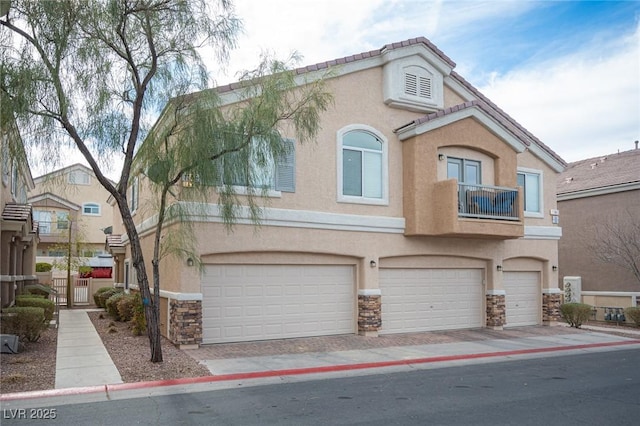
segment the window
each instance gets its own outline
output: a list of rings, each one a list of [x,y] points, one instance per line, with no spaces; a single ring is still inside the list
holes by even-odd
[[[251,173],[252,183],[252,188],[272,189],[283,192],[295,192],[295,142],[290,139],[284,139],[282,142],[284,146],[284,153],[279,158],[275,159],[270,151],[266,150],[256,150],[249,153],[248,167],[252,167],[251,171],[246,167],[238,167],[238,163],[243,163],[235,160],[239,158],[241,154],[237,153],[232,153],[222,158],[223,162],[223,169],[221,181],[225,184],[241,187],[248,187],[248,173]],[[193,186],[193,178],[189,176],[186,183],[183,181],[183,186]]]
[[[542,217],[542,172],[535,170],[520,170],[517,174],[517,185],[523,187],[524,199],[524,210],[525,216],[536,217]]]
[[[13,198],[17,197],[18,193],[19,175],[18,165],[14,162],[12,167],[11,188],[11,194],[15,197]]]
[[[100,205],[96,203],[84,203],[82,209],[83,215],[100,215]]]
[[[387,188],[387,144],[382,135],[371,128],[362,128],[366,126],[351,126],[338,132],[338,186],[339,201],[376,204],[384,204],[388,203]]]
[[[76,171],[71,171],[68,176],[68,181],[70,184],[79,185],[90,185],[90,175],[87,173],[83,171],[79,170],[74,170]]]
[[[11,173],[11,165],[9,149],[9,144],[7,136],[5,135],[2,140],[2,147],[1,149],[2,153],[1,158],[2,156],[2,181],[5,186],[9,185],[9,181]]]
[[[132,213],[136,211],[138,207],[139,203],[139,180],[137,176],[133,178],[131,187],[130,198],[130,208]]]
[[[51,213],[46,211],[34,210],[33,213],[34,220],[38,222],[38,228],[40,234],[51,234],[51,225],[52,219]]]
[[[57,225],[57,229],[60,230],[65,230],[69,228],[69,225],[68,214],[63,212],[59,212],[58,214],[57,212],[57,221],[56,219]]]
[[[479,161],[450,157],[449,157],[447,159],[447,177],[450,179],[456,178],[460,184],[473,185],[477,185],[481,184],[481,164]]]

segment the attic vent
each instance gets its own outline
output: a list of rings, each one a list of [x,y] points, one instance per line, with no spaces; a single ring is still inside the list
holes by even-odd
[[[431,78],[420,76],[410,73],[405,73],[405,94],[429,99],[432,98],[432,82]]]

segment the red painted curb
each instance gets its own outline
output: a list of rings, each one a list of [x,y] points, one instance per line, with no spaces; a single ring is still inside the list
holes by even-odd
[[[597,343],[567,346],[515,350],[484,353],[451,355],[402,360],[397,360],[315,367],[264,371],[228,374],[216,376],[206,376],[194,378],[186,378],[143,382],[103,385],[87,387],[56,389],[15,393],[0,395],[0,401],[7,401],[57,396],[77,395],[103,392],[108,393],[118,391],[184,385],[274,377],[358,370],[397,366],[444,362],[471,359],[476,359],[563,351],[640,344],[640,340],[627,340],[629,341]]]

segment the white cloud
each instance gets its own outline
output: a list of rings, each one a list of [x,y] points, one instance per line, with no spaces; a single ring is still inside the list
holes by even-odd
[[[530,62],[527,68],[515,69],[502,76],[497,76],[485,87],[479,88],[483,93],[569,162],[632,149],[634,141],[640,139],[640,32],[638,27],[633,35],[622,36],[618,39],[593,43],[586,49],[568,56],[558,58],[533,66]]]

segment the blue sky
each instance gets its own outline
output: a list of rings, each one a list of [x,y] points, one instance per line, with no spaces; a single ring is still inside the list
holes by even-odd
[[[295,50],[303,56],[302,65],[312,64],[380,48],[386,44],[421,36],[427,37],[457,64],[455,70],[568,162],[606,155],[633,149],[633,142],[640,139],[640,2],[594,2],[498,0],[481,1],[373,0],[234,0],[236,12],[243,22],[244,30],[225,70],[216,62],[208,64],[215,85],[221,85],[236,81],[240,71],[255,68],[262,52],[267,51],[282,59]],[[69,154],[65,165],[84,161],[80,155]],[[120,172],[115,165],[108,175],[116,180]]]
[[[260,51],[269,51],[283,59],[293,50],[303,55],[302,66],[379,48],[385,44],[420,36],[427,37],[457,64],[456,71],[569,162],[633,149],[633,141],[640,139],[640,2],[496,1],[346,0],[235,0],[236,11],[243,21],[245,30],[225,72],[216,72],[215,63],[210,66],[218,85],[235,81],[238,71],[255,67]]]

